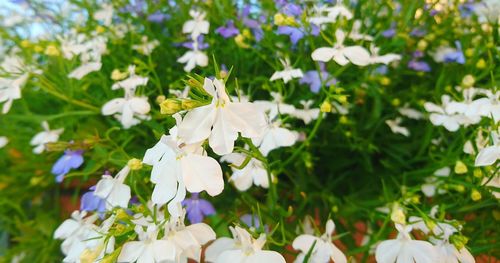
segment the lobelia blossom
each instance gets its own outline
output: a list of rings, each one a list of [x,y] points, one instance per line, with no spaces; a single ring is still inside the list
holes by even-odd
[[[461,45],[459,41],[455,41],[456,48],[454,48],[446,46],[442,46],[437,49],[433,54],[433,57],[436,62],[442,62],[446,63],[455,62],[460,64],[464,64],[465,62],[465,57],[462,50]]]
[[[210,25],[208,21],[205,20],[206,14],[205,12],[201,11],[190,10],[189,12],[190,16],[194,19],[188,21],[183,24],[182,32],[191,35],[192,39],[196,39],[200,34],[208,34]]]
[[[308,101],[301,100],[300,102],[304,108],[300,109],[296,108],[295,111],[291,112],[290,115],[294,117],[302,120],[305,124],[309,124],[312,120],[314,120],[318,118],[320,113],[320,109],[318,108],[313,108],[311,107],[314,101],[312,100],[306,100]]]
[[[105,116],[114,115],[116,119],[120,121],[124,128],[127,129],[135,125],[139,124],[141,120],[145,120],[149,118],[148,114],[151,108],[146,96],[138,97],[134,96],[135,90],[135,86],[146,82],[148,78],[143,78],[136,76],[132,76],[129,78],[114,84],[113,86],[114,90],[122,86],[125,90],[125,94],[124,98],[114,98],[102,106],[101,113]]]
[[[212,215],[216,213],[214,208],[212,204],[208,201],[199,197],[199,193],[192,193],[190,198],[188,198],[182,201],[182,205],[186,207],[186,211],[187,217],[191,224],[200,223],[202,222],[205,216]]]
[[[9,141],[7,137],[5,136],[0,136],[0,149],[4,147],[8,144]]]
[[[102,215],[106,212],[106,203],[105,199],[103,199],[95,195],[95,186],[93,186],[88,189],[91,190],[82,195],[80,203],[80,210],[83,211],[95,211]]]
[[[355,41],[362,40],[369,41],[373,41],[373,37],[371,35],[365,34],[360,33],[361,25],[362,27],[362,22],[359,20],[355,20],[352,27],[351,31],[349,34],[349,38]]]
[[[350,62],[356,65],[361,66],[367,66],[370,62],[370,54],[364,47],[355,45],[353,46],[345,47],[343,43],[345,39],[345,34],[341,29],[337,29],[335,33],[337,42],[333,47],[324,47],[318,48],[312,52],[311,56],[314,61],[329,62],[327,61],[333,60],[342,66],[346,65]]]
[[[409,130],[405,127],[401,126],[400,125],[402,121],[403,120],[399,117],[398,117],[393,120],[386,120],[385,122],[389,127],[393,133],[398,133],[408,137],[410,134]]]
[[[436,126],[443,126],[449,131],[453,132],[457,131],[460,127],[460,125],[466,125],[477,122],[481,119],[478,118],[471,119],[465,116],[460,114],[456,114],[452,113],[452,109],[449,108],[448,105],[451,101],[451,98],[447,95],[443,95],[441,99],[442,101],[442,106],[439,106],[433,103],[427,102],[424,104],[424,108],[431,113],[429,117],[432,124]]]
[[[415,240],[411,240],[410,233],[413,227],[396,224],[395,226],[399,233],[396,239],[382,241],[376,248],[375,256],[378,263],[436,263],[438,258],[435,249],[431,243],[425,241]]]
[[[166,240],[158,239],[159,228],[153,224],[147,226],[145,231],[142,226],[136,225],[135,230],[138,236],[139,241],[129,241],[124,244],[117,260],[119,262],[157,263],[166,262],[175,262],[176,249],[174,245]]]
[[[302,78],[303,74],[301,70],[299,69],[292,68],[292,67],[288,58],[284,60],[283,59],[279,59],[284,68],[282,71],[277,71],[271,76],[270,80],[273,81],[280,79],[282,79],[283,80],[285,84],[294,78]]]
[[[333,221],[329,219],[326,224],[325,233],[321,237],[317,237],[313,235],[309,234],[302,234],[295,238],[292,245],[295,250],[299,250],[300,252],[294,262],[303,262],[306,255],[311,251],[310,257],[308,262],[315,263],[327,263],[332,260],[336,263],[347,263],[347,259],[343,252],[335,246],[332,242],[332,235],[335,229],[335,225]]]
[[[261,136],[256,138],[253,138],[252,141],[255,145],[259,147],[260,152],[266,157],[271,150],[277,149],[281,147],[285,147],[292,146],[297,141],[298,137],[298,133],[294,131],[291,131],[285,128],[281,127],[282,125],[279,120],[273,121],[269,120],[267,126],[265,127]]]
[[[192,50],[188,51],[182,56],[177,59],[177,63],[187,64],[183,67],[184,71],[189,72],[197,66],[204,67],[208,66],[208,57],[205,52],[202,51],[203,47],[204,47],[202,41],[200,44],[198,41],[199,38],[194,38],[192,44]]]
[[[82,165],[84,161],[83,156],[83,150],[78,150],[74,151],[70,150],[66,150],[63,156],[60,157],[53,166],[51,170],[52,174],[56,175],[56,180],[59,184],[64,180],[64,176],[72,169],[78,169]]]
[[[38,133],[31,139],[30,144],[30,145],[35,146],[33,150],[33,153],[38,154],[40,154],[46,149],[45,144],[48,143],[57,142],[58,140],[60,135],[64,132],[64,128],[62,128],[54,130],[50,130],[50,128],[47,122],[43,121],[41,125],[43,126],[44,131]]]
[[[451,169],[448,167],[444,167],[439,169],[434,172],[433,176],[425,178],[425,183],[421,185],[421,190],[427,198],[428,197],[433,197],[436,193],[437,192],[438,194],[442,194],[446,192],[446,190],[438,188],[442,183],[443,182],[438,180],[439,177],[447,177],[450,175]]]
[[[103,259],[104,255],[112,253],[114,251],[115,241],[115,237],[113,236],[108,237],[107,234],[115,222],[116,215],[112,215],[107,219],[103,221],[99,227],[95,226],[93,228],[86,240],[83,240],[85,246],[83,250],[79,253],[78,257],[76,257],[69,262],[97,262]]]
[[[304,75],[300,80],[299,83],[302,84],[308,84],[310,88],[310,90],[314,93],[318,93],[321,87],[321,81],[327,82],[324,84],[329,87],[335,85],[338,81],[330,75],[326,70],[325,68],[325,64],[323,62],[319,62],[321,74],[316,70],[307,71]]]
[[[387,54],[383,55],[379,55],[379,50],[381,49],[377,47],[372,43],[370,46],[371,55],[370,58],[370,63],[373,64],[381,63],[387,65],[395,61],[401,60],[401,55],[392,53]]]
[[[419,51],[415,51],[412,55],[412,59],[408,62],[408,68],[412,69],[419,72],[430,72],[431,70],[431,68],[428,63],[427,63],[423,61],[419,61],[418,59],[423,57],[424,56],[423,52]]]
[[[161,23],[166,20],[170,19],[170,15],[168,14],[164,14],[160,11],[156,11],[148,16],[147,20],[154,23]]]
[[[481,149],[476,157],[475,162],[475,166],[484,166],[493,165],[496,161],[500,159],[500,133],[492,130],[491,135],[492,145],[484,147],[485,148]]]
[[[132,45],[132,49],[133,49],[144,55],[149,56],[158,45],[159,47],[160,42],[157,40],[152,40],[148,42],[148,38],[147,36],[143,36],[141,39],[141,44]]]
[[[233,37],[239,34],[240,33],[239,29],[234,26],[234,22],[232,20],[228,20],[226,24],[227,25],[217,28],[215,32],[219,34],[223,37],[227,39],[228,38]]]
[[[26,83],[29,77],[29,72],[25,69],[26,67],[23,62],[21,58],[16,55],[12,55],[5,57],[0,65],[0,69],[8,75],[5,77],[0,77],[0,103],[4,103],[2,110],[2,114],[8,113],[11,107],[14,100],[21,98],[21,89]]]
[[[232,153],[222,157],[220,161],[225,161],[230,163],[233,165],[232,168],[233,173],[229,181],[232,181],[237,189],[240,191],[245,191],[249,189],[253,184],[265,188],[269,188],[269,180],[268,175],[263,163],[259,160],[253,158],[248,162],[246,166],[240,169],[237,168],[242,165],[246,158],[245,154],[237,153]],[[275,177],[271,174],[271,180]]]
[[[92,72],[100,70],[102,66],[101,57],[107,50],[106,44],[107,40],[106,37],[98,36],[88,39],[83,35],[80,34],[78,35],[71,34],[65,38],[60,38],[62,48],[65,58],[70,59],[76,55],[80,56],[81,65],[68,74],[68,77],[80,80],[85,76]]]
[[[127,92],[133,94],[135,93],[137,86],[146,86],[148,81],[148,77],[142,77],[135,74],[135,65],[132,65],[128,67],[128,73],[129,77],[123,80],[117,82],[113,84],[111,88],[112,90],[116,90],[120,88],[123,88],[127,94]]]
[[[93,18],[96,20],[100,21],[106,26],[110,26],[112,21],[113,11],[114,13],[113,6],[110,4],[104,4],[100,7],[102,8],[98,10],[93,14]]]
[[[54,238],[64,240],[61,245],[61,250],[66,257],[63,260],[63,262],[76,262],[79,258],[80,255],[86,247],[85,241],[95,233],[95,226],[93,223],[97,220],[98,216],[96,214],[86,217],[87,213],[84,211],[80,212],[78,211],[74,211],[69,219],[65,220],[54,232]]]
[[[299,40],[303,38],[304,37],[304,33],[300,28],[289,26],[279,26],[277,32],[278,35],[287,35],[290,37],[290,41],[291,41],[293,45],[297,44]]]
[[[127,164],[114,178],[112,176],[105,174],[102,177],[95,186],[94,195],[104,200],[105,200],[107,210],[111,210],[115,207],[127,208],[129,201],[131,197],[131,191],[129,186],[123,183],[130,172],[130,168]]]
[[[261,133],[265,125],[265,116],[254,103],[246,102],[232,102],[226,92],[225,85],[221,80],[217,79],[212,80],[205,78],[203,87],[206,92],[212,96],[212,102],[208,105],[199,107],[191,110],[185,115],[183,120],[178,127],[178,134],[184,139],[185,143],[189,144],[201,142],[208,138],[209,144],[213,151],[220,155],[228,154],[232,152],[234,147],[234,141],[238,138],[238,131],[242,137],[251,138],[258,137]]]
[[[206,155],[200,143],[194,144],[189,144],[182,140],[178,137],[177,126],[170,130],[170,136],[163,135],[158,143],[153,147],[147,150],[143,159],[143,163],[154,166],[151,172],[151,180],[155,185],[151,199],[154,204],[162,205],[170,201],[168,205],[168,209],[171,214],[178,215],[177,205],[185,199],[186,191],[195,192],[207,191],[209,195],[214,196],[220,194],[224,187],[222,170],[218,162],[214,159]]]
[[[86,62],[73,70],[73,71],[68,74],[68,78],[73,78],[79,80],[90,73],[95,71],[99,71],[100,70],[102,66],[102,62]]]
[[[266,241],[266,237],[265,234],[261,234],[259,238],[255,239],[244,229],[238,226],[233,227],[229,227],[234,239],[224,237],[216,239],[207,249],[205,253],[205,259],[207,262],[218,263],[247,262],[278,263],[285,263],[285,259],[278,252],[266,250],[261,250]]]

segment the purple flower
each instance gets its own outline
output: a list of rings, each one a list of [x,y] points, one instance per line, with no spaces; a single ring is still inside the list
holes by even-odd
[[[464,64],[465,62],[465,57],[462,51],[461,45],[459,41],[455,41],[455,42],[457,49],[456,51],[452,52],[450,52],[444,55],[444,62],[448,63],[453,62],[459,63],[460,64]]]
[[[374,73],[381,75],[386,75],[388,71],[388,66],[386,65],[380,65],[382,66],[378,66],[374,71]]]
[[[426,30],[422,29],[416,28],[414,29],[410,32],[411,37],[412,36],[417,37],[421,37],[425,36],[426,32],[427,34]]]
[[[287,35],[289,36],[292,43],[293,44],[295,45],[298,41],[304,37],[304,33],[298,28],[289,26],[279,26],[277,31],[278,35]]]
[[[249,227],[256,228],[256,229],[260,228],[260,221],[257,215],[246,214],[242,216],[241,215],[240,220]],[[266,233],[269,232],[269,229],[267,225],[264,225],[264,230]]]
[[[95,186],[93,186],[89,188],[90,191],[82,195],[81,199],[80,210],[85,211],[96,211],[102,213],[106,212],[106,205],[105,200],[100,198],[94,194],[95,188]]]
[[[197,42],[198,46],[197,45],[198,50],[203,50],[207,48],[208,48],[209,44],[204,42],[204,37],[203,35],[199,35],[196,42]],[[194,41],[189,41],[181,44],[181,46],[182,46],[189,49],[194,49]]]
[[[302,15],[303,11],[303,9],[298,5],[291,3],[286,3],[281,9],[282,12],[288,16],[298,16]]]
[[[415,58],[420,58],[424,56],[424,53],[422,51],[416,50],[418,51],[413,52],[412,57]]]
[[[396,29],[395,28],[392,28],[388,29],[382,32],[382,36],[386,38],[390,38],[394,37],[396,33]]]
[[[187,217],[191,224],[199,223],[202,222],[205,216],[211,215],[215,214],[215,210],[212,204],[208,201],[199,197],[199,193],[192,193],[191,198],[188,198],[182,201],[182,205],[186,207]]]
[[[164,21],[165,20],[167,20],[171,17],[167,14],[164,14],[159,11],[157,11],[154,13],[149,15],[147,19],[149,21],[155,23],[160,23]]]
[[[239,34],[239,32],[238,28],[235,27],[233,22],[234,21],[231,20],[227,21],[226,26],[223,26],[216,29],[216,32],[222,36],[227,39],[228,38],[235,36]]]
[[[306,72],[299,82],[301,84],[308,84],[310,88],[310,90],[314,93],[318,93],[321,87],[321,80],[322,79],[324,81],[330,78],[330,76],[328,72],[324,71],[321,72],[321,79],[320,78],[319,72],[315,70],[311,70]],[[327,86],[331,86],[335,84],[336,84],[336,79],[332,78],[326,84]]]
[[[422,61],[418,61],[414,59],[412,59],[408,64],[408,68],[412,69],[416,71],[425,72],[430,72],[431,70],[430,65],[429,67],[428,63]]]
[[[60,157],[53,166],[51,170],[52,174],[56,175],[56,181],[59,183],[63,181],[65,175],[72,169],[76,169],[80,167],[83,163],[84,160],[82,154],[83,156],[83,150],[75,150],[77,151],[66,150],[63,156]]]

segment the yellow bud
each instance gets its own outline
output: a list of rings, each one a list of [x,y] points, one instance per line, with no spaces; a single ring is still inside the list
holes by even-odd
[[[339,212],[338,211],[338,206],[336,205],[335,204],[332,208],[332,212],[335,213]]]
[[[411,197],[410,202],[414,204],[419,204],[420,202],[420,197],[419,195],[415,195]]]
[[[406,217],[402,209],[394,209],[391,213],[391,220],[396,223],[401,224],[405,224],[406,222]]]
[[[27,40],[23,40],[20,42],[20,46],[24,48],[28,48],[30,46],[30,42]]]
[[[246,43],[244,42],[245,38],[242,34],[237,35],[234,39],[235,43],[241,48],[245,48],[244,49],[251,47]]]
[[[246,38],[251,38],[252,36],[252,34],[250,30],[249,29],[245,29],[242,31],[242,35]]]
[[[347,103],[348,99],[346,95],[341,95],[337,97],[337,99],[340,103],[344,104]]]
[[[475,49],[470,48],[466,49],[464,53],[465,53],[465,56],[470,57],[472,57],[474,54],[474,50]]]
[[[445,85],[445,90],[447,93],[451,93],[452,91],[452,86],[448,85],[446,87]]]
[[[464,174],[468,172],[468,169],[466,165],[461,161],[457,161],[454,168],[454,172],[457,174]]]
[[[285,22],[284,20],[285,25],[292,26],[297,24],[294,18],[295,17],[289,16],[287,18],[286,16]]]
[[[481,60],[480,58],[476,64],[476,66],[478,69],[482,69],[486,68],[487,64],[486,66],[486,62],[485,60],[481,58]]]
[[[128,219],[129,217],[128,213],[123,209],[122,210],[121,208],[116,210],[116,220],[118,221]],[[116,227],[121,226],[122,226],[124,225],[118,224],[117,223]]]
[[[326,113],[331,112],[332,108],[332,107],[331,103],[327,100],[325,100],[320,106],[320,111]]]
[[[474,177],[478,178],[482,178],[483,176],[481,169],[477,168],[475,170],[474,168],[473,175]]]
[[[475,79],[472,75],[469,74],[465,76],[464,77],[462,80],[462,84],[465,86],[463,87],[472,87],[474,84],[475,83]]]
[[[42,52],[44,50],[42,46],[38,45],[37,44],[34,48],[34,51],[38,53]]]
[[[49,56],[59,56],[60,54],[59,50],[53,45],[48,45],[46,48],[44,53]]]
[[[456,191],[461,193],[465,192],[465,187],[462,185],[455,185],[454,188]]]
[[[471,193],[471,199],[474,201],[478,201],[482,199],[482,196],[480,192],[475,189],[473,189]]]
[[[428,44],[428,42],[426,40],[422,39],[417,43],[417,49],[423,51],[427,48]]]
[[[99,26],[96,27],[96,32],[99,33],[104,33],[106,30],[104,27],[99,25]]]
[[[134,159],[130,159],[127,164],[130,169],[133,170],[140,170],[142,167],[142,161],[136,158],[132,158]]]
[[[32,177],[30,180],[30,184],[33,186],[35,186],[39,184],[40,184],[40,183],[43,179],[43,177],[39,176],[35,176],[37,177]]]
[[[182,110],[182,101],[178,99],[165,99],[160,105],[160,113],[163,114],[172,115]]]
[[[391,84],[391,79],[387,77],[383,76],[385,77],[381,77],[379,81],[381,85],[386,86]]]
[[[284,24],[286,18],[283,14],[279,13],[278,13],[274,15],[274,23],[279,26],[285,25]]]
[[[115,81],[123,80],[124,79],[128,76],[128,72],[121,72],[120,70],[116,69],[114,69],[111,74],[111,79]]]
[[[490,33],[492,32],[492,28],[490,24],[486,23],[485,23],[481,25],[481,29],[486,33]]]
[[[195,100],[187,99],[182,99],[181,102],[181,106],[182,110],[187,110],[199,107],[204,105],[200,102]]]
[[[401,103],[401,102],[399,98],[394,98],[391,102],[392,105],[396,107],[398,107]]]
[[[339,118],[339,122],[342,124],[348,124],[349,122],[348,118],[344,115]]]
[[[163,95],[159,95],[158,97],[157,95],[156,102],[158,104],[160,104],[166,100],[166,97]]]

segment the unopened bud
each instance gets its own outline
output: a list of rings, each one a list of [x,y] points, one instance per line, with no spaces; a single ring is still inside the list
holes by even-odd
[[[174,114],[182,110],[182,101],[178,99],[165,99],[160,105],[160,110],[161,114],[173,115]]]
[[[136,158],[132,158],[134,159],[130,159],[127,164],[130,169],[133,170],[140,170],[142,167],[142,161]]]
[[[482,199],[482,195],[481,194],[478,190],[474,189],[473,189],[471,193],[471,199],[474,201],[478,201]]]
[[[457,161],[454,168],[454,172],[457,174],[464,174],[468,172],[468,169],[466,165],[461,161]]]
[[[330,112],[332,111],[332,107],[331,103],[327,100],[325,100],[320,106],[320,111],[326,113]]]

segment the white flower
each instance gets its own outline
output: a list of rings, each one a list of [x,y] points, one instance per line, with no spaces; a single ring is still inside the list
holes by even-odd
[[[95,188],[94,195],[95,195],[106,201],[106,209],[110,210],[117,207],[127,208],[129,201],[131,197],[131,191],[129,186],[123,183],[131,169],[127,165],[117,174],[115,178],[109,175],[103,175],[101,180],[97,183]]]
[[[392,120],[386,120],[385,122],[389,127],[393,133],[398,133],[408,137],[410,134],[409,130],[406,127],[400,126],[402,119],[398,117],[396,119]]]
[[[491,187],[493,188],[491,192],[492,192],[496,199],[500,199],[500,192],[494,189],[499,188],[500,188],[500,175],[496,174],[497,175],[493,175],[492,178],[484,177],[482,181],[482,184],[485,186]]]
[[[424,104],[424,108],[431,113],[429,117],[431,123],[437,126],[443,126],[449,131],[453,132],[458,130],[461,125],[467,125],[476,122],[476,120],[472,120],[463,115],[450,112],[450,108],[447,107],[450,102],[451,102],[451,98],[447,95],[442,95],[442,106],[439,106],[433,103],[427,102]]]
[[[2,109],[2,113],[6,114],[10,109],[14,100],[21,98],[21,89],[26,83],[30,74],[26,71],[26,67],[20,57],[14,55],[10,55],[12,56],[7,56],[1,64],[0,67],[7,75],[7,77],[0,77],[0,103],[4,103]]]
[[[43,152],[45,149],[45,144],[48,143],[57,142],[59,138],[60,135],[64,132],[64,128],[62,128],[54,130],[50,130],[48,123],[45,121],[41,123],[44,130],[44,131],[40,132],[34,136],[30,142],[31,145],[36,147],[32,150],[35,154],[39,154]]]
[[[278,79],[282,79],[286,83],[292,79],[295,78],[302,78],[303,74],[301,70],[299,69],[292,68],[290,64],[290,62],[288,58],[284,60],[280,59],[280,61],[284,67],[284,70],[280,71],[276,71],[271,77],[269,80],[274,81]]]
[[[436,194],[436,189],[439,194],[443,194],[447,191],[443,189],[438,189],[438,187],[443,183],[440,181],[438,181],[437,177],[446,177],[450,175],[451,169],[448,167],[443,167],[443,168],[436,170],[433,177],[429,177],[425,178],[425,183],[421,185],[421,190],[424,194],[424,195],[428,197],[432,197]]]
[[[309,23],[313,24],[319,27],[320,27],[324,24],[329,23],[333,23],[335,22],[335,18],[328,16],[327,12],[329,7],[327,6],[322,6],[314,5],[312,9],[312,13],[308,16],[308,19]]]
[[[108,26],[111,25],[113,13],[113,6],[110,4],[104,4],[100,7],[102,8],[98,10],[93,14],[93,17],[95,20],[102,21],[104,25]]]
[[[449,237],[454,233],[458,231],[456,228],[451,225],[447,224],[441,224],[434,229],[438,228],[440,232],[434,231],[439,238],[431,238],[431,242],[435,244],[437,254],[438,262],[449,263],[475,263],[475,259],[467,249],[463,246],[459,251],[452,243],[451,245],[449,241]]]
[[[403,107],[398,109],[398,112],[402,115],[411,119],[413,119],[418,120],[423,118],[423,114],[420,112],[412,108],[408,107],[408,105],[406,105]]]
[[[266,237],[263,233],[258,239],[255,239],[243,228],[237,226],[233,228],[229,227],[233,235],[233,239],[223,237],[218,239],[209,246],[206,251],[205,256],[206,261],[216,263],[240,263],[249,262],[272,263],[285,263],[285,259],[278,252],[266,250],[261,250],[266,241]]]
[[[499,158],[500,160],[500,135],[498,132],[492,131],[491,134],[493,145],[489,146],[488,146],[480,150],[478,155],[476,157],[475,162],[475,166],[486,166],[494,164]]]
[[[171,242],[157,238],[159,230],[157,226],[153,224],[150,224],[145,231],[142,226],[135,226],[135,231],[138,235],[139,241],[129,241],[124,244],[117,261],[120,262],[156,263],[167,262],[175,262],[176,249],[175,245]]]
[[[268,122],[268,124],[265,128],[262,135],[257,138],[253,138],[252,141],[256,146],[259,146],[259,149],[264,156],[267,156],[269,152],[273,150],[281,147],[285,147],[292,146],[297,141],[298,137],[298,133],[294,131],[291,131],[285,128],[281,127],[281,121],[275,121],[273,122]]]
[[[344,5],[343,5],[341,1],[337,1],[337,3],[335,6],[331,7],[327,7],[326,10],[328,13],[328,17],[332,18],[335,22],[339,17],[343,17],[349,20],[353,18],[353,15],[348,8]]]
[[[233,165],[232,169],[233,173],[230,179],[234,184],[237,189],[241,191],[245,191],[249,189],[253,184],[265,188],[269,188],[269,180],[267,172],[262,162],[254,158],[250,159],[247,165],[241,169],[236,168],[241,166],[246,158],[246,156],[242,154],[238,153],[232,153],[222,157],[221,161],[229,162]],[[271,180],[273,177],[271,175]]]
[[[309,124],[311,121],[316,119],[319,117],[320,109],[318,108],[311,108],[313,101],[314,100],[310,100],[306,101],[303,100],[299,102],[303,105],[303,109],[296,109],[293,111],[289,112],[290,115],[302,120],[305,124]]]
[[[5,147],[8,143],[9,141],[7,137],[5,136],[0,136],[0,148],[1,148]]]
[[[255,105],[249,102],[232,102],[229,98],[226,92],[224,83],[220,80],[216,79],[212,80],[205,78],[204,89],[213,97],[212,102],[208,105],[196,108],[188,112],[185,116],[183,121],[178,127],[178,134],[189,144],[200,142],[208,138],[210,146],[214,152],[220,155],[228,154],[232,152],[234,147],[234,142],[238,136],[239,131],[243,137],[252,138],[260,135],[265,125],[265,116]]]
[[[370,59],[370,63],[373,64],[381,63],[387,65],[395,61],[401,60],[401,55],[392,53],[387,54],[383,55],[379,55],[379,52],[380,48],[375,46],[373,43],[370,46],[371,55]]]
[[[313,235],[307,234],[303,234],[295,238],[292,245],[294,249],[299,250],[300,253],[294,261],[298,263],[304,261],[305,255],[313,248],[308,262],[315,263],[326,263],[332,260],[336,263],[347,263],[347,259],[343,252],[336,247],[332,242],[332,235],[335,229],[335,224],[330,218],[327,222],[325,232],[321,237],[317,237]]]
[[[278,117],[278,115],[283,114],[288,114],[293,115],[297,109],[292,105],[285,103],[280,93],[275,92],[271,92],[271,96],[273,99],[272,101],[262,100],[254,101],[254,103],[262,112],[267,114],[269,118],[270,119],[274,119]]]
[[[185,22],[182,29],[182,32],[185,33],[191,34],[191,36],[193,40],[197,38],[200,34],[208,34],[210,25],[208,21],[205,20],[206,13],[202,11],[189,10],[189,14],[193,19]]]
[[[85,76],[92,72],[100,70],[102,66],[102,62],[87,62],[74,69],[73,71],[68,74],[68,77],[80,80],[81,79]]]
[[[73,211],[71,218],[66,220],[55,230],[54,234],[54,238],[64,240],[61,245],[61,250],[66,256],[63,260],[63,262],[75,262],[79,259],[80,255],[85,249],[87,247],[86,240],[90,237],[95,236],[96,232],[95,231],[96,227],[93,223],[98,219],[98,215],[96,214],[86,217],[86,212]]]
[[[497,0],[484,0],[474,5],[474,12],[478,15],[479,19],[479,21],[483,23],[486,22],[497,23],[500,18],[500,2]]]
[[[143,159],[143,163],[152,165],[151,180],[155,185],[152,197],[153,203],[162,205],[170,201],[168,207],[169,213],[177,215],[179,212],[175,206],[185,198],[186,193],[186,189],[191,192],[197,192],[206,191],[209,195],[214,196],[220,194],[224,187],[222,172],[220,165],[216,160],[208,156],[203,155],[203,150],[199,144],[187,144],[177,139],[177,135],[176,128],[172,128],[170,137],[163,135],[158,143],[153,147],[147,150]]]
[[[113,99],[105,104],[103,106],[101,111],[104,116],[114,115],[116,119],[120,121],[124,128],[127,129],[137,124],[142,120],[148,119],[149,116],[147,116],[150,110],[150,105],[148,102],[147,97],[137,97],[130,92],[125,91],[125,98],[119,98]]]
[[[177,59],[177,62],[180,63],[186,64],[184,67],[184,71],[189,72],[196,66],[204,67],[208,65],[208,58],[206,54],[202,51],[197,48],[195,48],[192,50],[187,51],[184,55]]]
[[[120,88],[123,88],[126,92],[134,94],[137,86],[144,86],[148,83],[148,78],[146,77],[142,77],[135,74],[135,65],[132,65],[128,67],[129,77],[123,80],[117,82],[112,85],[112,90],[116,90]]]
[[[136,50],[141,54],[149,56],[158,45],[159,47],[160,42],[157,40],[153,40],[148,42],[148,40],[147,36],[143,36],[141,39],[141,42],[143,43],[136,45],[132,45],[132,49]]]
[[[100,227],[95,226],[91,226],[92,229],[86,239],[82,240],[85,246],[84,250],[79,253],[80,254],[75,253],[73,257],[68,255],[65,259],[65,262],[97,262],[96,260],[103,258],[105,254],[112,253],[114,250],[115,240],[114,236],[107,237],[109,230],[115,221],[115,215],[112,215],[107,219],[103,221]]]
[[[438,262],[435,248],[429,242],[417,240],[412,240],[409,234],[412,229],[412,226],[404,226],[396,223],[396,228],[399,233],[396,239],[382,241],[376,248],[376,261],[379,263],[433,263]]]
[[[327,61],[333,60],[340,65],[344,66],[350,62],[356,65],[361,66],[365,66],[370,64],[370,54],[364,47],[360,46],[353,46],[345,47],[343,43],[345,39],[345,34],[341,29],[337,29],[335,33],[337,42],[333,47],[322,47],[314,50],[311,56],[314,61],[329,62]]]
[[[373,39],[374,38],[370,35],[360,33],[361,25],[362,27],[362,22],[359,20],[355,20],[352,27],[351,31],[349,34],[349,38],[356,41],[359,40],[372,41]]]

